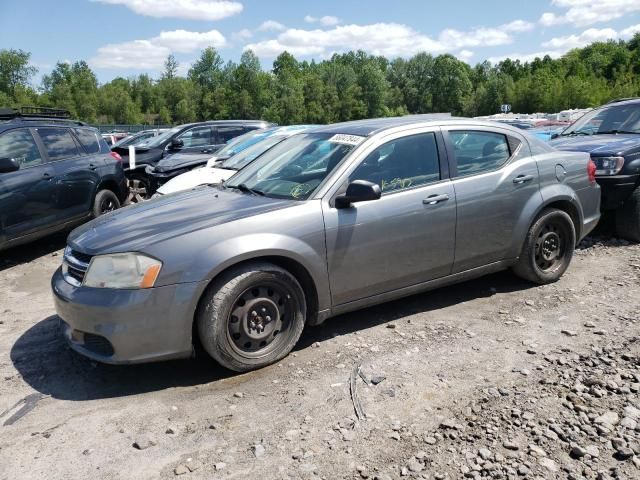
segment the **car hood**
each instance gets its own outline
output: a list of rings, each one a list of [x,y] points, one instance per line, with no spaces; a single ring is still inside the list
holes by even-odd
[[[603,135],[573,136],[559,137],[550,142],[550,145],[559,150],[576,151],[585,152],[594,154],[623,155],[629,150],[637,148],[640,144],[640,135],[634,134],[601,134]]]
[[[159,172],[169,172],[184,168],[197,166],[206,164],[212,157],[211,153],[204,154],[200,153],[176,153],[164,157],[155,165],[155,170]]]
[[[208,184],[213,185],[218,184],[228,179],[236,173],[236,170],[205,167],[189,171],[175,177],[160,187],[157,192],[163,195],[174,193],[184,190],[192,189],[198,186]]]
[[[297,201],[275,199],[244,193],[234,190],[204,186],[198,189],[160,197],[143,203],[132,205],[100,217],[74,230],[69,236],[68,243],[72,248],[90,255],[131,251],[144,251],[145,247],[182,235],[252,216],[296,205]]]

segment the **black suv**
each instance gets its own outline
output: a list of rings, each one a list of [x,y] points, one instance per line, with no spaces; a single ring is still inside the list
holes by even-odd
[[[120,148],[116,147],[112,149],[126,159],[124,163],[126,176],[130,181],[131,196],[132,202],[148,198],[152,195],[154,186],[146,172],[147,167],[155,167],[160,160],[168,155],[177,153],[186,154],[213,154],[231,139],[255,129],[262,129],[275,125],[264,121],[256,120],[220,120],[186,124],[177,126],[146,142],[135,146],[135,162],[130,162],[128,147]]]
[[[596,178],[601,187],[602,197],[601,205],[603,210],[615,211],[617,234],[625,239],[640,242],[640,98],[614,100],[587,113],[566,129],[550,143],[557,149],[588,152],[596,166]]]
[[[118,208],[128,195],[127,186],[120,156],[112,152],[97,130],[81,122],[68,119],[68,112],[56,109],[24,107],[20,110],[0,109],[0,250],[44,236],[55,231],[64,229]]]

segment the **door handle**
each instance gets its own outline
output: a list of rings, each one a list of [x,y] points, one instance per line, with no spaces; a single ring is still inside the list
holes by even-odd
[[[450,198],[448,194],[434,194],[422,200],[423,204],[428,205],[435,205],[442,202],[446,201]]]
[[[51,174],[46,172],[45,173],[44,172],[42,176],[44,179],[51,180],[53,178]]]
[[[98,167],[94,164],[89,164],[89,168],[92,170],[96,170],[97,168]]]
[[[199,152],[204,153],[206,154],[211,152],[210,151],[209,149],[208,149],[204,149]]]
[[[532,181],[535,177],[532,175],[519,175],[513,179],[513,183],[516,184],[524,184],[524,183]]]

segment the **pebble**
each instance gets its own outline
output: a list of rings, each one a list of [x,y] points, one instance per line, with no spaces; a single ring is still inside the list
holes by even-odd
[[[157,445],[157,444],[154,439],[147,435],[143,435],[139,437],[138,437],[133,444],[133,447],[139,450],[144,450],[153,446]]]
[[[190,473],[190,471],[187,467],[186,465],[182,464],[175,467],[174,472],[175,475],[183,475],[189,473]]]
[[[236,398],[243,398],[244,396],[245,395],[241,392],[236,392],[232,395]]]
[[[255,457],[257,458],[262,457],[265,453],[265,449],[263,445],[261,444],[257,444],[252,446],[252,451]]]
[[[376,375],[371,377],[370,381],[373,385],[377,385],[379,384],[387,378],[385,376],[377,375]]]
[[[519,445],[516,443],[508,440],[503,442],[503,446],[505,449],[514,451],[519,450]]]
[[[562,331],[561,329],[561,333],[568,336],[573,337],[577,336],[577,332],[570,330],[563,329]]]

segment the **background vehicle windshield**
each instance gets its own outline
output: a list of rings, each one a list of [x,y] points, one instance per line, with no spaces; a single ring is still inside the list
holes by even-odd
[[[274,128],[269,130],[257,130],[246,133],[230,141],[216,153],[216,157],[226,157],[234,155],[259,142],[276,132]]]
[[[587,113],[564,131],[561,135],[589,135],[611,133],[640,133],[640,103],[635,104],[631,104],[608,107],[591,111]]]
[[[175,127],[158,136],[148,140],[148,141],[138,144],[137,146],[148,148],[153,148],[161,146],[164,142],[182,130],[183,127],[179,126],[180,127]]]
[[[275,145],[283,141],[285,137],[279,136],[272,136],[270,137],[264,138],[260,141],[237,153],[230,158],[224,161],[221,166],[222,168],[240,170],[246,166],[259,156]]]
[[[266,152],[262,156],[235,175],[225,185],[229,187],[243,186],[270,197],[298,200],[304,200],[308,199],[329,174],[353,149],[355,145],[340,143],[334,139],[335,134],[319,133],[309,133],[291,136]]]

